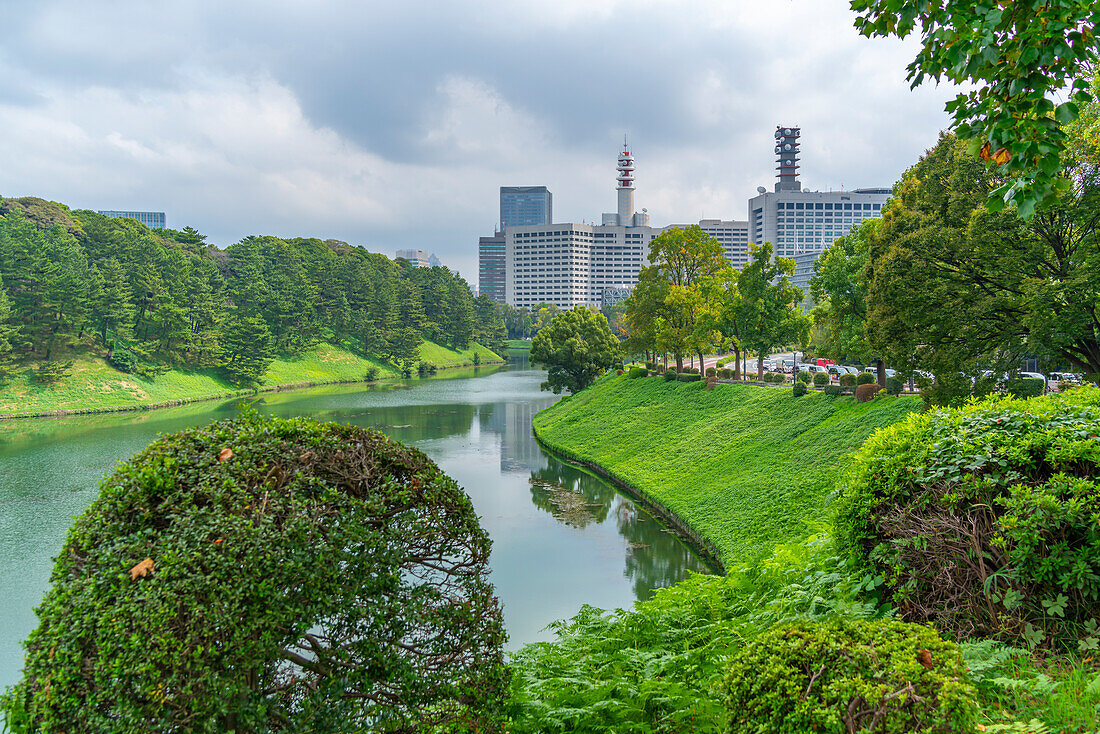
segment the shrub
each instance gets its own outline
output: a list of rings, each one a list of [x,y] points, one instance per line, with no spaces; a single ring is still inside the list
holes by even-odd
[[[652,372],[656,372],[658,368],[657,364],[654,362],[645,362],[645,368]]]
[[[682,382],[692,382],[701,380],[701,376],[697,374],[693,373],[682,373],[677,376],[678,380]]]
[[[119,371],[127,373],[133,373],[137,372],[139,363],[137,358],[131,351],[124,349],[115,349],[107,360],[107,363]]]
[[[479,352],[475,351],[472,358],[472,362],[474,366],[479,366],[481,363],[481,355]]]
[[[643,367],[633,367],[629,370],[628,377],[632,379],[643,377],[647,377],[649,373],[647,369]]]
[[[1100,511],[1100,443],[1100,390],[1088,388],[1026,400],[993,398],[958,409],[934,409],[877,432],[855,454],[836,508],[837,537],[847,556],[885,578],[889,592],[905,619],[928,621],[961,635],[1021,635],[1031,647],[1053,634],[1097,640],[1085,623],[1100,616],[1100,539],[1095,519]]]
[[[1021,398],[1037,397],[1044,394],[1046,386],[1044,380],[1036,378],[1019,377],[1008,380],[1006,386],[1006,390],[1012,397]]]
[[[717,373],[717,367],[707,367],[706,370],[706,377],[715,377]]]
[[[962,406],[972,394],[972,384],[969,377],[961,373],[944,373],[935,375],[934,381],[926,378],[918,378],[918,383],[922,399],[926,408],[941,406]]]
[[[803,370],[798,372],[797,381],[802,383],[809,384],[812,380],[812,374],[808,371]]]
[[[727,379],[732,379],[733,375],[733,371],[727,368],[723,368],[717,371],[718,378]]]
[[[54,385],[62,379],[71,375],[71,370],[74,364],[73,360],[64,361],[56,360],[41,362],[37,368],[33,370],[33,379],[37,382],[44,385]]]
[[[856,385],[856,376],[849,373],[844,374],[840,375],[838,380],[840,385],[846,387],[852,387]]]
[[[429,375],[433,375],[437,374],[438,368],[432,363],[422,361],[418,364],[417,373],[418,371],[418,376],[422,378]]]
[[[806,394],[808,390],[805,382],[799,381],[794,383],[793,389],[793,393],[794,397],[798,397],[802,396]]]
[[[370,382],[374,381],[378,378],[380,370],[379,367],[372,365],[365,370],[364,376],[364,380]]]
[[[718,360],[716,363],[716,367],[720,369],[724,367],[726,362],[722,360]]]
[[[830,376],[825,372],[818,372],[813,375],[813,384],[818,387],[821,387],[830,383]]]
[[[488,579],[489,539],[464,491],[423,454],[367,429],[303,419],[265,419],[254,413],[160,438],[103,481],[101,494],[73,525],[51,575],[53,585],[36,611],[41,623],[27,640],[24,676],[0,701],[9,722],[22,721],[28,731],[309,731],[417,730],[448,722],[457,728],[500,730],[497,716],[508,682],[501,649],[505,638],[500,608]]]
[[[873,382],[858,385],[855,392],[856,399],[860,402],[867,402],[875,399],[878,395],[880,389],[877,383]]]
[[[698,374],[699,372],[698,368],[691,366],[683,368],[683,374]]]
[[[673,381],[677,379],[677,374],[674,368],[670,368],[664,373],[665,381]]]
[[[624,370],[622,369],[617,369],[616,371],[616,375],[620,376],[624,374]]]
[[[871,384],[877,382],[877,378],[875,374],[870,372],[865,371],[860,373],[857,377],[857,385]]]
[[[782,373],[774,373],[774,377],[773,379],[776,384],[784,384],[786,381],[786,375]]]
[[[825,386],[824,387],[824,394],[832,396],[840,396],[845,392],[844,388],[839,385],[834,385],[830,384]]]
[[[873,732],[887,734],[972,732],[976,728],[978,708],[975,689],[965,679],[966,668],[956,644],[942,640],[931,628],[889,620],[873,621],[840,620],[828,622],[797,622],[775,626],[734,653],[726,680],[727,706],[736,732]]]
[[[888,377],[886,381],[886,386],[885,388],[888,395],[898,395],[902,392],[903,385],[902,381],[896,377]]]

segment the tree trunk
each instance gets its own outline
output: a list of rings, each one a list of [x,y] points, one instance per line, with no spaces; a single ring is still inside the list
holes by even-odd
[[[699,353],[700,359],[700,374],[705,377],[705,371],[704,364],[705,366],[704,356],[702,352]]]
[[[735,346],[734,348],[734,370],[733,379],[737,380],[741,380],[741,361],[740,363],[741,353],[739,347]]]
[[[758,354],[757,363],[757,376],[758,380],[763,381],[763,359],[762,354]]]
[[[881,389],[886,387],[886,378],[885,365],[883,360],[880,359],[876,360],[877,374],[877,381]]]
[[[676,369],[677,373],[683,372],[683,359],[681,354],[677,353],[675,354],[676,364]]]

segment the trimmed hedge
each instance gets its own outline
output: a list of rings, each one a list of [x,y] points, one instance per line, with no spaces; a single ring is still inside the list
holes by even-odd
[[[845,373],[840,375],[838,379],[840,385],[846,387],[852,387],[856,385],[857,380],[856,376],[849,373]]]
[[[944,640],[929,627],[890,620],[870,621],[839,620],[819,623],[809,621],[778,625],[751,641],[734,654],[726,680],[727,706],[735,732],[874,732],[878,734],[943,733],[975,732],[978,712],[975,688],[966,681],[966,668],[957,645]]]
[[[1100,616],[1100,462],[1100,389],[1090,387],[1026,400],[993,398],[958,409],[938,409],[909,416],[905,421],[875,433],[855,455],[835,508],[839,545],[851,559],[883,578],[898,610],[907,620],[932,622],[959,635],[1022,637],[1031,646],[1057,638],[1098,641],[1088,622]]]
[[[642,377],[646,377],[650,374],[647,368],[641,367],[632,367],[627,374],[628,378],[633,379]]]
[[[72,527],[51,576],[52,586],[37,610],[41,625],[27,639],[23,680],[0,698],[9,726],[16,730],[61,732],[417,730],[441,725],[470,730],[500,730],[499,715],[508,679],[503,660],[504,627],[488,576],[490,542],[466,493],[421,452],[396,443],[376,431],[304,419],[283,420],[253,414],[160,438],[104,480],[100,495]]]
[[[659,369],[657,363],[653,362],[646,362],[644,366],[651,372],[655,372]]]
[[[664,373],[664,377],[666,381],[673,381],[677,379],[677,374],[674,368],[670,368]]]
[[[845,390],[842,386],[829,384],[823,388],[825,394],[831,396],[839,396],[844,394]]]
[[[695,373],[679,373],[676,379],[682,382],[690,382],[699,381],[702,379],[700,375]]]
[[[870,372],[865,371],[860,373],[857,377],[857,385],[861,385],[873,383],[877,383],[877,376]]]
[[[813,375],[813,384],[818,387],[821,387],[830,384],[830,376],[825,372],[818,372]]]
[[[804,370],[798,372],[797,377],[797,381],[807,384],[811,383],[812,379],[811,372]]]
[[[717,371],[718,377],[725,379],[733,379],[733,370],[728,368],[722,368]]]
[[[886,381],[886,390],[888,395],[899,395],[902,391],[903,387],[903,383],[898,377],[888,377]]]
[[[793,384],[793,393],[794,397],[799,397],[804,395],[808,392],[808,388],[804,382],[799,381]]]
[[[858,385],[855,392],[855,396],[859,402],[867,402],[876,398],[881,388],[876,382],[871,382]]]
[[[708,367],[706,370],[706,377],[715,377],[717,373],[717,367]]]
[[[1018,398],[1026,398],[1042,396],[1045,393],[1046,387],[1045,381],[1037,378],[1017,377],[1009,380],[1005,387],[1007,393],[1012,396]]]

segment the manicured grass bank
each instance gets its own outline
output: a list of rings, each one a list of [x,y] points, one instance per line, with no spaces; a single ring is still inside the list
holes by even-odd
[[[37,384],[26,370],[0,388],[0,417],[23,414],[44,414],[57,411],[98,412],[152,407],[229,396],[243,392],[213,371],[187,372],[172,370],[150,379],[117,371],[101,358],[84,355],[75,357],[71,375],[52,386]],[[333,345],[321,344],[296,357],[278,359],[270,366],[261,389],[275,389],[292,386],[361,381],[370,367],[378,367],[380,379],[399,377],[397,371],[391,366],[367,359]],[[480,344],[472,343],[467,350],[457,351],[426,341],[420,347],[420,358],[441,368],[473,365],[476,353],[482,364],[499,363],[501,358]]]
[[[806,536],[809,524],[823,520],[825,502],[842,470],[845,455],[862,444],[876,428],[892,424],[920,406],[918,397],[885,398],[867,403],[815,393],[795,398],[790,388],[721,384],[709,392],[703,383],[666,382],[658,377],[631,379],[625,376],[607,376],[587,389],[539,413],[534,420],[535,432],[546,445],[574,458],[596,464],[617,479],[639,489],[680,518],[708,544],[726,566],[772,551],[776,545]]]

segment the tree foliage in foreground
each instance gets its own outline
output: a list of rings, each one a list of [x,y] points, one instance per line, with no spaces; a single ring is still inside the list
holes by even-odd
[[[1068,146],[1064,126],[1077,118],[1081,107],[1093,100],[1086,81],[1100,57],[1100,41],[1096,36],[1100,7],[1094,0],[946,0],[939,2],[884,0],[851,0],[851,6],[857,13],[856,27],[864,36],[896,36],[902,39],[919,29],[922,47],[908,69],[908,78],[915,88],[927,79],[973,85],[973,90],[958,94],[945,108],[953,116],[956,135],[974,141],[971,152],[995,164],[1004,181],[990,192],[994,210],[1013,203],[1024,218],[1029,218],[1039,206],[1049,206],[1071,189],[1071,180],[1063,175],[1061,156]],[[1068,88],[1066,99],[1060,94]]]
[[[562,311],[544,328],[539,331],[532,344],[531,361],[546,366],[549,379],[542,386],[558,394],[564,389],[574,393],[585,388],[623,357],[619,340],[612,334],[606,318],[600,312],[584,307],[578,307],[570,311]]]
[[[496,731],[507,679],[501,656],[504,634],[500,608],[488,579],[489,541],[466,494],[421,453],[370,430],[306,420],[263,419],[254,413],[159,439],[104,480],[99,497],[72,527],[51,576],[52,586],[37,611],[40,623],[28,640],[23,679],[0,699],[9,726],[17,732],[281,731],[290,732],[418,731],[438,726],[455,731]]]

